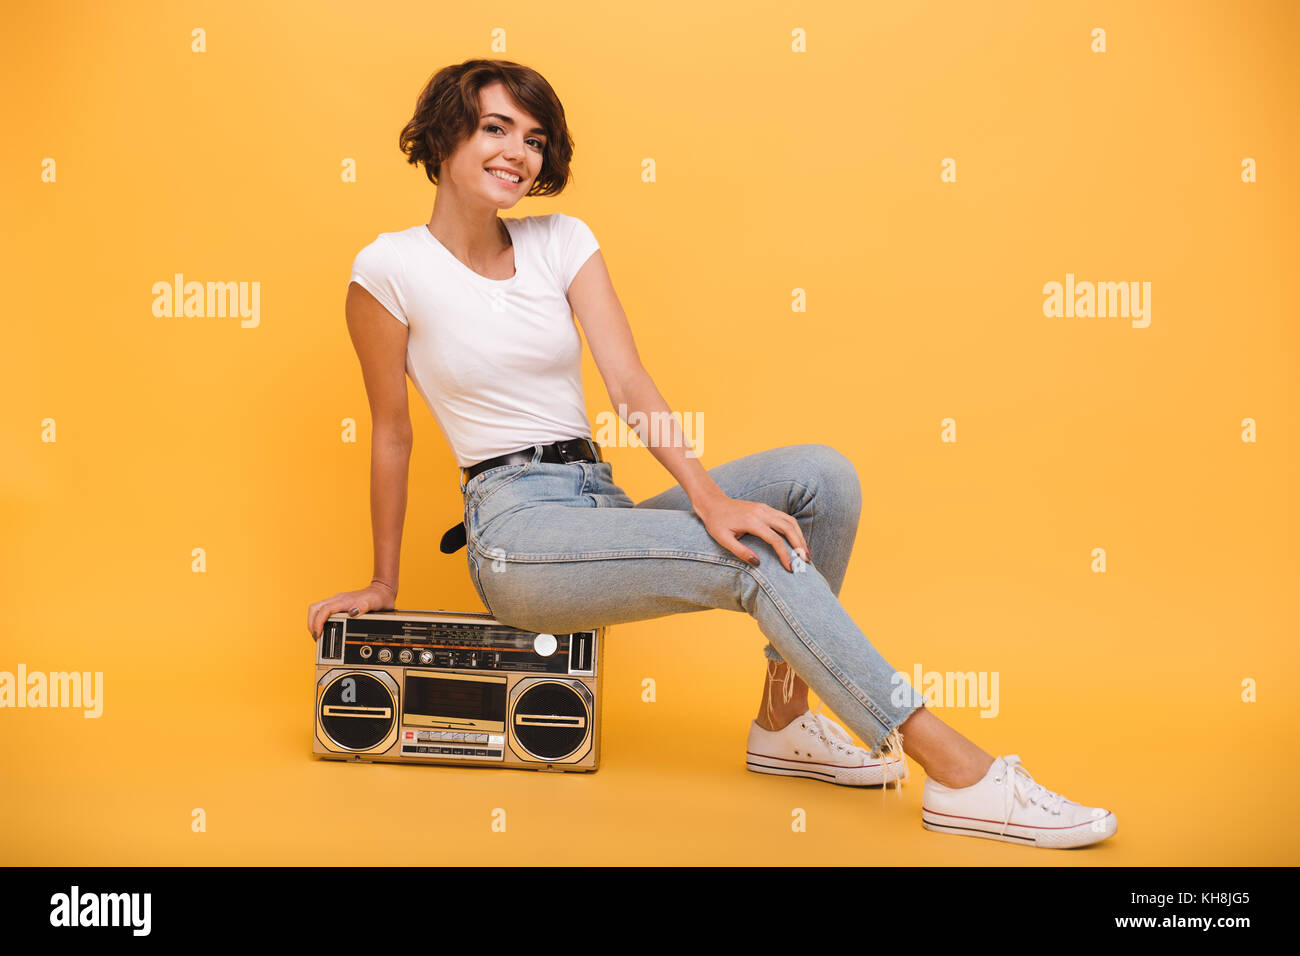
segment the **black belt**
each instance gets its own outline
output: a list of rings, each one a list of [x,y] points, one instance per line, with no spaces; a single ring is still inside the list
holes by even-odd
[[[540,446],[542,450],[540,461],[553,463],[596,462],[604,460],[599,445],[587,438],[576,438]],[[466,484],[479,474],[492,468],[515,464],[524,464],[532,462],[538,446],[534,445],[524,449],[485,460],[463,469],[463,479]],[[444,553],[451,554],[467,544],[467,532],[463,521],[444,532],[439,549]]]

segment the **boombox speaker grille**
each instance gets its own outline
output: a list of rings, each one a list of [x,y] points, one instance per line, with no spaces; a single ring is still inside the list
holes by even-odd
[[[326,687],[319,700],[321,728],[336,745],[349,750],[365,750],[375,746],[384,740],[393,728],[396,720],[396,703],[390,690],[379,679],[366,673],[353,671],[339,676]]]
[[[515,741],[536,757],[552,760],[561,759],[573,754],[583,743],[588,736],[589,711],[585,701],[573,688],[560,683],[544,682],[529,688],[519,698],[514,708],[513,729]]]

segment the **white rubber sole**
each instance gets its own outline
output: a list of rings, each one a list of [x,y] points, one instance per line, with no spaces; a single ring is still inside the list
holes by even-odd
[[[794,760],[747,752],[746,768],[754,772],[788,776],[799,776],[847,786],[870,786],[883,784],[886,779],[886,768],[882,762],[856,767],[848,767],[810,761]],[[901,763],[888,767],[888,781],[893,782],[902,777],[904,770]]]
[[[1066,849],[1091,845],[1106,839],[1117,831],[1117,820],[1114,814],[1109,812],[1104,817],[1069,827],[1036,827],[1009,825],[1003,835],[1001,824],[996,822],[934,812],[922,807],[922,826],[929,830],[956,835],[969,836],[1043,848]]]

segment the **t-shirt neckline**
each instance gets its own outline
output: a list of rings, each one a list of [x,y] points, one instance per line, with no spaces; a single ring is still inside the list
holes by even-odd
[[[499,288],[516,282],[520,275],[522,263],[520,252],[518,235],[511,225],[512,220],[504,217],[499,220],[504,223],[509,234],[514,248],[514,258],[515,274],[505,279],[493,279],[480,274],[459,259],[434,236],[426,223],[419,226],[421,233],[426,236],[432,246],[439,251],[458,268],[472,280],[488,288]]]

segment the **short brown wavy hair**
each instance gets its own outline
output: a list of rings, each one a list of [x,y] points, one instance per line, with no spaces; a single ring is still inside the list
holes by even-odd
[[[568,182],[574,142],[568,129],[562,104],[547,80],[531,68],[506,60],[470,59],[460,64],[442,68],[431,77],[418,97],[414,115],[400,133],[399,146],[411,165],[423,164],[427,178],[436,186],[442,161],[473,133],[479,121],[479,90],[494,82],[501,82],[512,99],[539,120],[546,132],[542,170],[525,196],[559,195]]]

